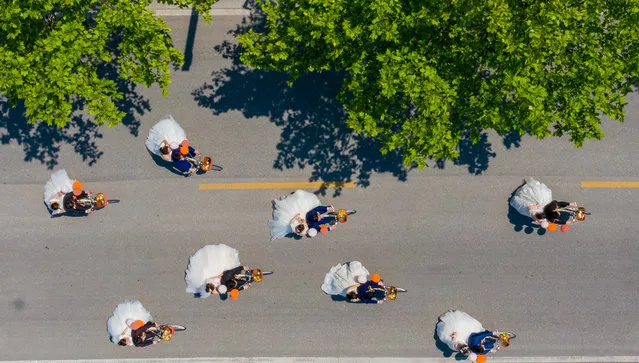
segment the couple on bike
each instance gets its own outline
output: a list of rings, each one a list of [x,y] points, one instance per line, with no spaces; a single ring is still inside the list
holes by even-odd
[[[148,137],[144,143],[151,152],[167,162],[171,162],[173,166],[185,175],[190,175],[198,171],[190,160],[201,154],[198,150],[192,147],[186,137],[184,130],[170,114],[161,120],[150,129]]]
[[[235,299],[239,296],[239,292],[250,287],[252,281],[259,282],[262,277],[261,269],[251,270],[246,266],[241,265],[239,258],[239,252],[235,249],[224,244],[217,245],[208,245],[203,247],[190,257],[188,266],[185,275],[185,280],[187,285],[186,292],[191,293],[201,298],[206,298],[213,294],[224,295],[228,294],[231,299]]]
[[[122,346],[131,346],[142,347],[170,340],[176,332],[172,326],[164,326],[153,322],[152,316],[142,305],[140,301],[134,301],[126,301],[118,305],[114,310],[112,315],[107,322],[107,329],[110,335],[112,343]]]

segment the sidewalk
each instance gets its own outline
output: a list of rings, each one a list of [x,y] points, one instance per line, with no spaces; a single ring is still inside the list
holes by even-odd
[[[214,16],[223,16],[227,15],[240,16],[249,16],[251,12],[250,9],[244,7],[246,0],[220,0],[213,5],[209,15]],[[148,7],[160,16],[192,16],[192,11],[190,8],[182,9],[176,6],[161,4],[154,2]]]

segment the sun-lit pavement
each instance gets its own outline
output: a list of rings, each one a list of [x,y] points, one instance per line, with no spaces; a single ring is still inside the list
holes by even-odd
[[[626,124],[605,123],[606,139],[575,150],[566,140],[509,139],[510,150],[491,134],[481,148],[468,150],[461,164],[406,172],[391,158],[383,160],[353,135],[347,140],[319,125],[337,123],[338,108],[329,98],[317,101],[323,93],[335,94],[331,84],[312,79],[291,90],[284,87],[285,77],[239,68],[215,49],[242,18],[217,16],[212,24],[198,23],[189,71],[176,71],[169,98],[161,98],[159,89],[137,90],[148,102],[138,124],[101,130],[103,137],[94,141],[101,154],[90,167],[72,147],[62,146],[57,163],[92,190],[121,201],[85,218],[48,218],[41,191],[51,171],[38,161],[25,162],[25,146],[10,138],[0,146],[0,223],[3,231],[0,241],[0,360],[190,357],[443,357],[432,336],[438,315],[453,307],[469,312],[488,328],[514,331],[518,336],[512,346],[499,352],[497,358],[579,356],[639,356],[636,338],[639,334],[639,273],[635,218],[639,188],[582,188],[582,181],[638,181],[639,100],[632,96]],[[367,187],[344,188],[339,196],[329,189],[321,201],[359,211],[348,223],[326,236],[302,240],[286,239],[269,242],[268,222],[272,200],[293,190],[289,189],[206,190],[199,185],[282,182],[306,182],[315,175],[327,181],[354,181]],[[239,249],[242,263],[274,270],[275,274],[247,290],[237,301],[197,300],[185,293],[183,277],[189,255],[207,243],[225,243]],[[565,233],[539,233],[516,227],[508,211],[507,198],[527,175],[548,183],[556,198],[579,201],[591,211],[588,221]],[[184,178],[156,165],[143,146],[149,127],[169,112],[183,125],[191,142],[225,168],[222,172]],[[378,306],[361,306],[332,301],[319,288],[328,269],[337,263],[357,259],[392,283],[410,289],[396,301]],[[159,322],[184,324],[188,329],[171,342],[144,349],[123,349],[108,342],[106,320],[120,301],[139,298]],[[189,17],[168,17],[178,49],[185,50]]]

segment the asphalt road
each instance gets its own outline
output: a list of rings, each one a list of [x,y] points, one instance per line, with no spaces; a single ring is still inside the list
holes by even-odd
[[[125,126],[97,130],[101,137],[78,138],[71,132],[46,135],[18,131],[21,121],[3,119],[0,129],[0,206],[0,322],[0,360],[178,357],[337,356],[442,357],[432,334],[439,315],[452,307],[463,310],[480,320],[486,328],[515,331],[519,338],[497,355],[507,357],[608,355],[639,356],[639,295],[639,262],[636,217],[639,189],[581,189],[581,180],[638,180],[639,98],[630,96],[626,124],[604,121],[605,140],[589,142],[581,149],[574,149],[566,139],[499,138],[489,134],[481,147],[465,148],[461,165],[449,163],[423,170],[405,170],[394,156],[384,158],[372,151],[373,145],[341,130],[343,117],[333,99],[336,82],[328,77],[307,77],[291,90],[280,75],[243,69],[216,51],[242,18],[218,17],[210,24],[198,22],[189,70],[176,72],[169,96],[163,99],[158,89],[135,89],[136,120]],[[199,191],[198,183],[312,180],[357,180],[359,187],[319,196],[323,202],[359,211],[349,222],[328,235],[312,239],[269,241],[270,201],[293,190]],[[276,272],[248,290],[238,300],[196,299],[186,293],[183,277],[189,256],[204,244],[225,243],[239,249],[242,263]],[[573,227],[570,232],[540,234],[517,227],[518,219],[509,214],[507,199],[527,175],[548,183],[556,198],[577,201],[593,213],[585,223]],[[225,167],[224,171],[185,179],[156,164],[143,146],[149,127],[169,112],[183,125],[191,142]],[[378,306],[362,306],[333,301],[320,290],[324,275],[333,264],[356,259],[390,283],[410,289],[396,301]],[[105,323],[115,306],[126,299],[139,299],[159,322],[183,324],[189,329],[169,343],[143,349],[124,349],[109,343]],[[84,218],[49,218],[40,196],[53,164],[85,182],[86,187],[122,201]],[[178,49],[186,47],[190,17],[167,18]]]

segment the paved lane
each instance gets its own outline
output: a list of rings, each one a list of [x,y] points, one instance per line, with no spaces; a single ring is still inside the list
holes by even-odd
[[[211,80],[210,72],[232,66],[214,50],[240,19],[225,16],[208,26],[200,22],[190,72],[177,72],[169,98],[161,99],[157,89],[144,91],[151,108],[142,116],[137,138],[125,128],[105,129],[96,144],[104,154],[90,167],[71,148],[63,147],[58,161],[73,177],[82,179],[89,188],[122,201],[86,218],[48,218],[40,196],[50,170],[36,162],[24,163],[22,146],[12,142],[1,146],[0,224],[4,230],[0,240],[0,359],[59,359],[236,356],[372,356],[441,357],[432,335],[438,315],[453,307],[469,312],[490,328],[514,330],[519,336],[512,346],[498,354],[503,357],[587,355],[639,355],[635,341],[639,333],[637,228],[632,222],[639,199],[638,189],[580,189],[582,180],[637,180],[638,101],[631,102],[627,124],[606,124],[607,139],[576,150],[562,140],[535,141],[524,137],[520,147],[506,152],[499,139],[488,137],[496,154],[483,176],[470,175],[465,165],[408,172],[406,181],[399,181],[386,166],[359,148],[331,148],[328,158],[338,169],[326,169],[327,161],[300,166],[296,162],[319,160],[291,152],[294,167],[279,170],[273,167],[283,151],[292,151],[286,127],[269,121],[283,116],[266,110],[278,96],[295,111],[304,110],[302,96],[235,80],[236,93],[224,94],[245,98],[218,103],[220,115],[196,104],[192,92]],[[307,181],[316,171],[325,176],[345,176],[344,154],[371,170],[370,185],[320,197],[326,202],[359,210],[352,220],[327,236],[313,239],[268,241],[269,201],[291,190],[199,191],[198,183],[226,182]],[[239,249],[242,263],[276,270],[276,274],[248,290],[238,301],[197,300],[185,293],[183,276],[189,256],[206,243],[227,243]],[[593,213],[588,222],[573,228],[572,232],[541,235],[517,231],[508,218],[507,198],[528,174],[548,183],[557,198],[580,201]],[[203,151],[211,151],[225,171],[184,179],[156,166],[144,148],[144,137],[154,122],[170,111],[184,127],[191,141]],[[332,301],[318,289],[328,268],[336,263],[359,258],[369,270],[381,273],[385,280],[411,289],[397,301],[379,306],[358,306]],[[139,298],[158,321],[181,323],[190,329],[170,343],[147,349],[122,349],[108,342],[105,324],[113,308],[124,299]],[[188,18],[171,18],[178,47],[184,46]],[[304,116],[319,118],[321,107],[310,106]]]

